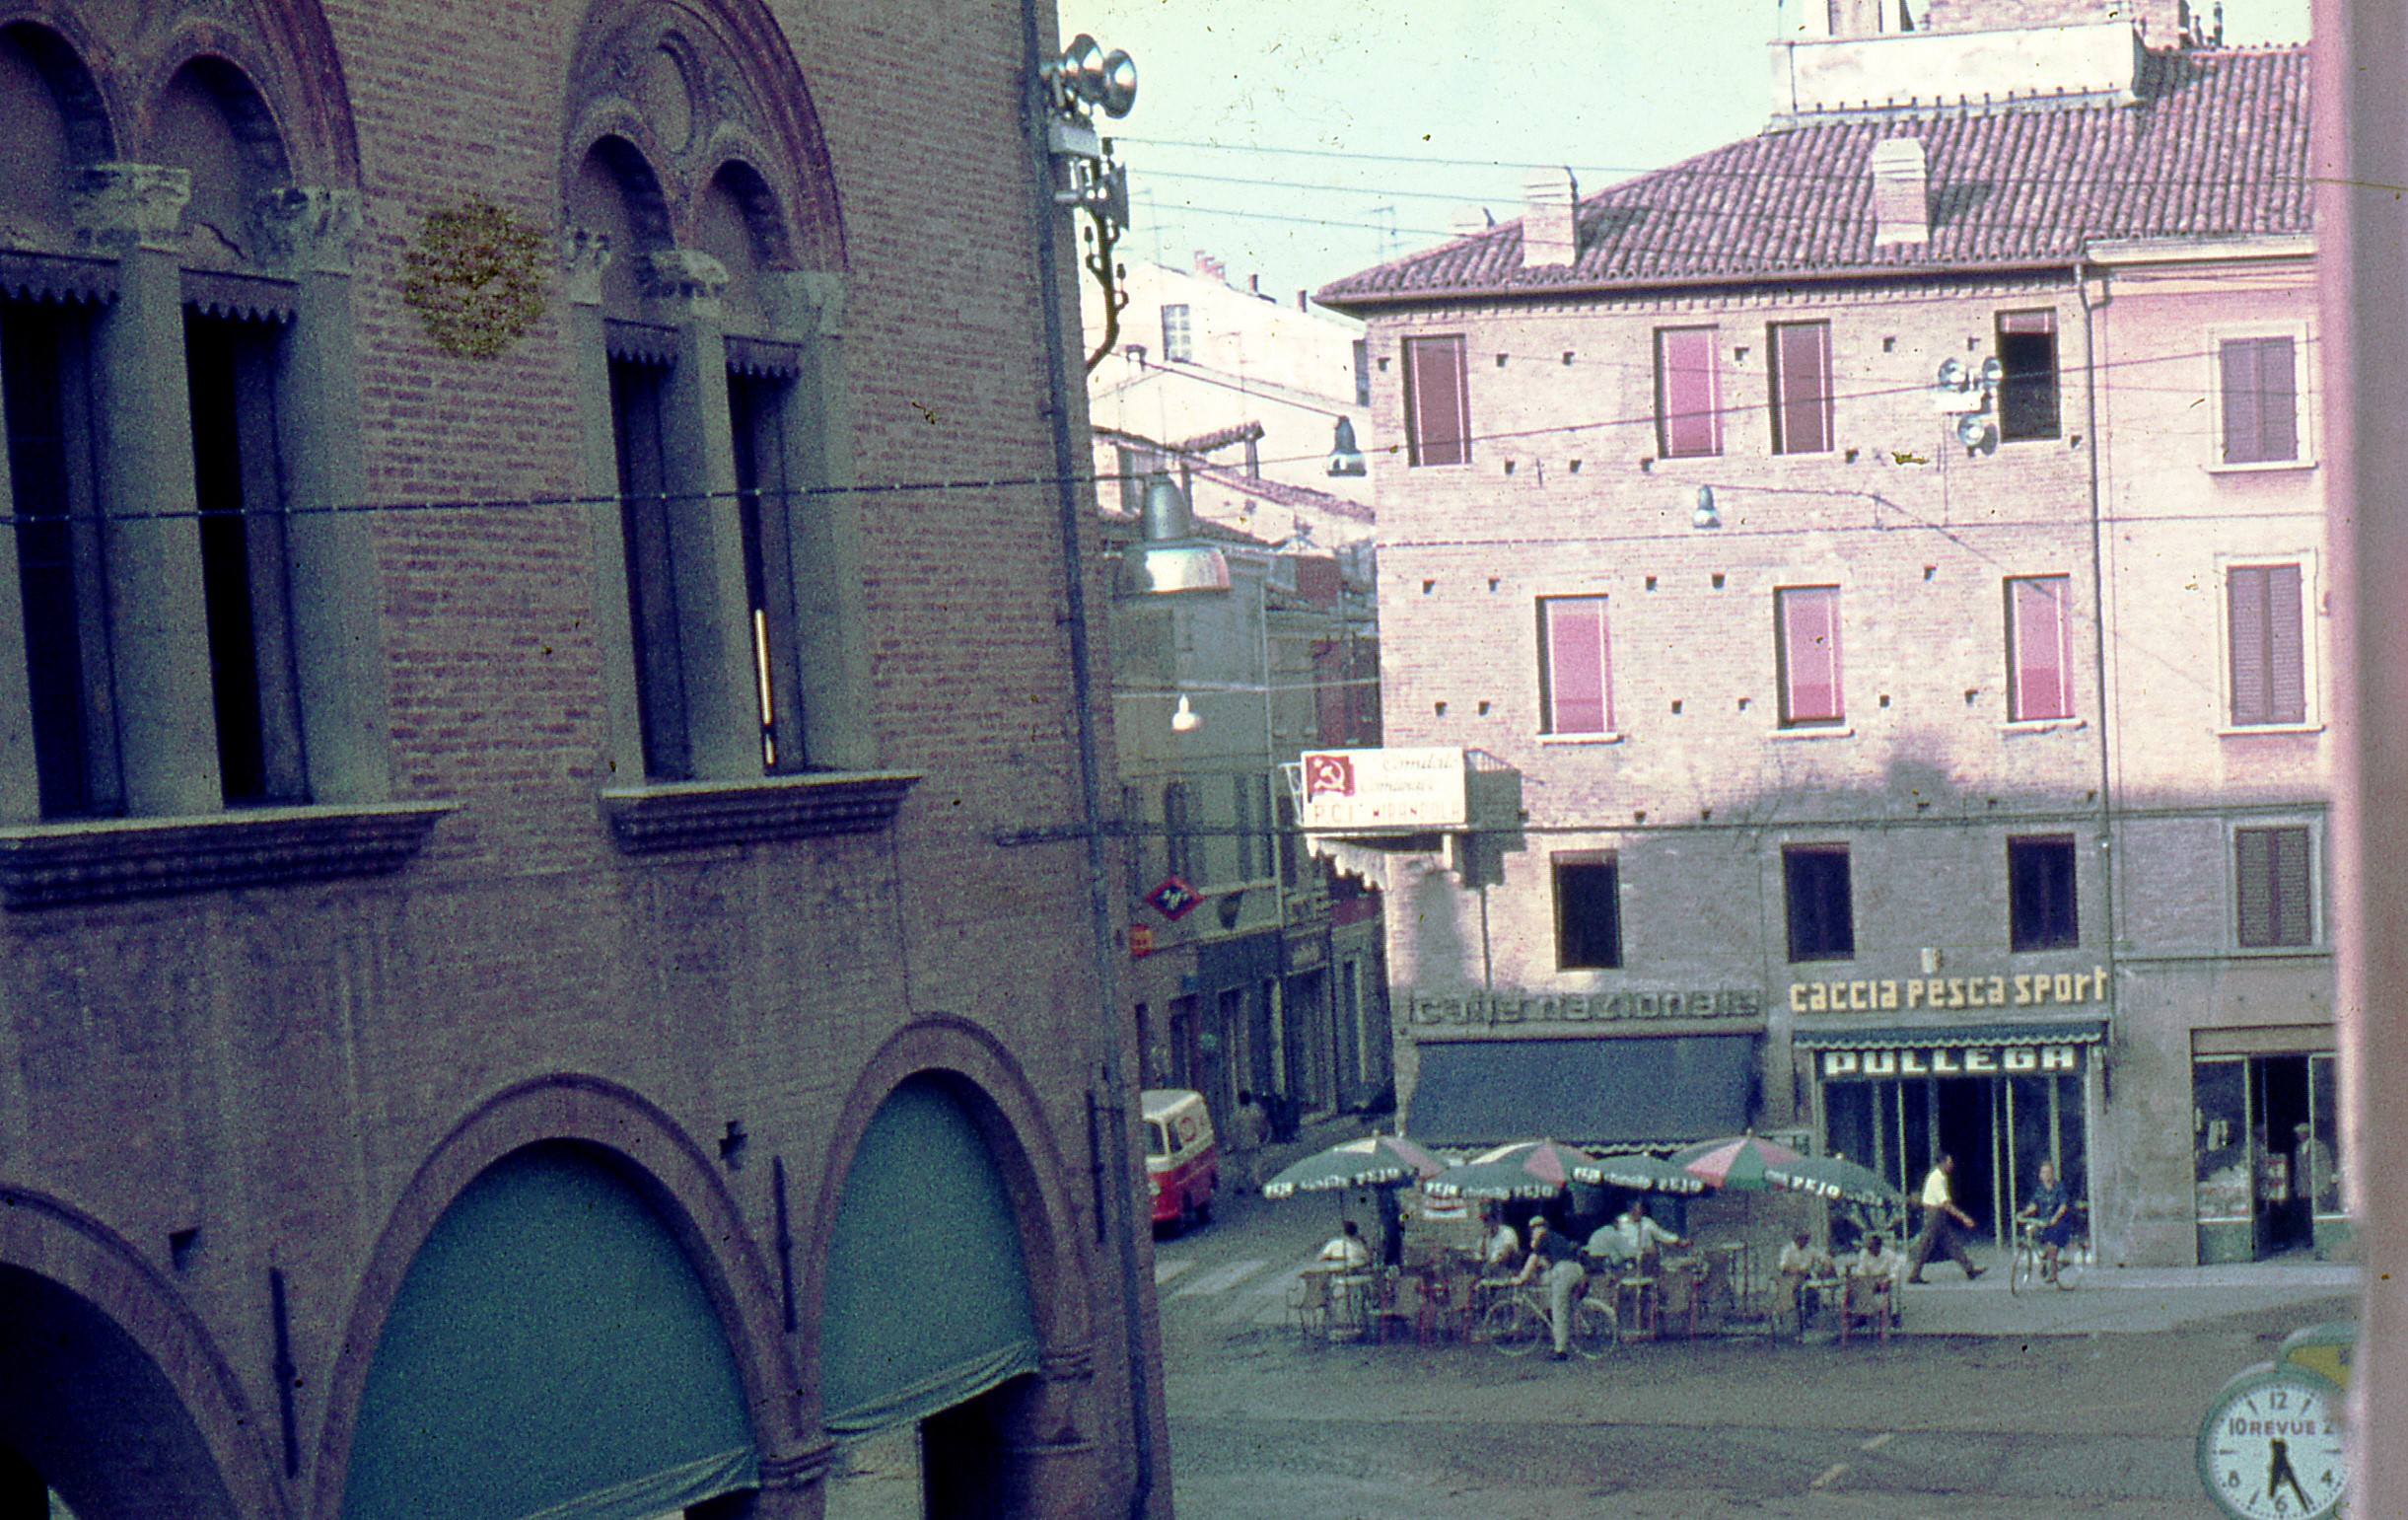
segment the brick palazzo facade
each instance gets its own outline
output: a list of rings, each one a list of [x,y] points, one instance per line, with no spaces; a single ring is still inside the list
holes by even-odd
[[[845,1437],[920,1421],[930,1513],[1125,1513],[1151,1453],[1155,1513],[1169,1504],[1159,1424],[1133,1425],[1132,1374],[1157,1387],[1145,1252],[1125,1274],[1095,1146],[1113,1135],[1096,926],[1113,885],[1089,879],[1063,522],[1098,566],[1093,493],[1055,484],[1086,466],[1084,399],[1053,408],[1039,238],[1054,237],[1062,347],[1077,345],[1069,219],[1049,207],[1027,125],[1033,45],[1055,36],[1050,4],[846,5],[793,0],[0,0],[0,379],[8,424],[0,570],[0,1513],[169,1516],[819,1514]]]
[[[2163,1265],[2341,1246],[2324,841],[2329,760],[2304,48],[2233,49],[2086,3],[1946,6],[1808,5],[1775,51],[1775,116],[1765,133],[1585,197],[1562,172],[1534,176],[1523,219],[1336,282],[1318,299],[1369,324],[1376,460],[1386,743],[1463,749],[1520,795],[1452,841],[1358,837],[1388,889],[1399,1089],[1410,1134],[1446,1144],[1533,1138],[1659,1145],[1748,1124],[1865,1162],[1910,1188],[1944,1147],[1984,1230],[2000,1230],[2052,1157],[2087,1197],[2102,1259]]]

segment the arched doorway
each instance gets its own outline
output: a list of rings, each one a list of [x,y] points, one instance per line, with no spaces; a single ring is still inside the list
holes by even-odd
[[[1013,1403],[1040,1364],[1038,1332],[1019,1215],[1005,1177],[970,1107],[975,1091],[943,1073],[923,1072],[901,1081],[882,1101],[853,1151],[830,1229],[819,1323],[820,1388],[827,1431],[852,1450],[879,1454],[859,1481],[836,1480],[830,1494],[831,1516],[975,1512],[999,1490],[1001,1431]]]
[[[80,1520],[235,1520],[236,1508],[200,1431],[160,1367],[126,1331],[92,1301],[49,1278],[19,1267],[0,1264],[0,1516],[8,1520],[45,1520],[53,1493]]]
[[[452,1200],[409,1263],[369,1365],[353,1431],[342,1508],[346,1520],[392,1520],[439,1513],[460,1520],[642,1520],[755,1486],[760,1473],[740,1371],[706,1288],[637,1174],[609,1150],[552,1140],[521,1147],[487,1167]]]

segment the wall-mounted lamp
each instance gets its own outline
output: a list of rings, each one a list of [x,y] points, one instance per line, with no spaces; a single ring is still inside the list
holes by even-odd
[[[1698,530],[1717,530],[1723,525],[1711,485],[1699,485],[1696,494],[1696,502],[1691,518],[1692,528]]]
[[[1327,473],[1331,476],[1364,476],[1367,472],[1366,461],[1358,446],[1350,418],[1341,416],[1335,421],[1333,443]]]
[[[1182,734],[1195,732],[1203,725],[1203,717],[1194,711],[1189,697],[1182,692],[1178,697],[1169,725],[1173,732]]]
[[[1146,487],[1142,509],[1142,539],[1121,553],[1118,589],[1122,595],[1165,595],[1229,592],[1231,584],[1227,561],[1218,546],[1198,537],[1187,498],[1167,474],[1155,474]]]

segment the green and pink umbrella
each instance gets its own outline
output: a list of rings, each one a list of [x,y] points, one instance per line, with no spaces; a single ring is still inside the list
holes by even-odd
[[[1548,1139],[1497,1147],[1423,1182],[1424,1193],[1441,1197],[1517,1198],[1544,1198],[1560,1193],[1573,1178],[1576,1169],[1596,1160],[1586,1152]]]
[[[1668,1161],[1718,1190],[1774,1191],[1782,1186],[1772,1179],[1779,1170],[1802,1159],[1795,1151],[1750,1134],[1702,1142],[1674,1152]]]

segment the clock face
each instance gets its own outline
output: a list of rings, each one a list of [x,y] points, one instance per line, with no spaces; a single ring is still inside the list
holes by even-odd
[[[2347,1461],[2341,1426],[2339,1393],[2295,1374],[2268,1369],[2244,1374],[2229,1385],[2209,1411],[2198,1440],[2198,1462],[2202,1481],[2224,1511],[2236,1520],[2320,1520],[2335,1513],[2347,1482]]]

